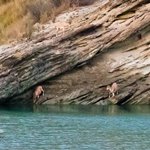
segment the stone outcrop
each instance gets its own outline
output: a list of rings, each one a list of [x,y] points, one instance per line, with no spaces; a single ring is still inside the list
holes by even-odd
[[[58,103],[67,104],[91,104],[104,105],[112,102],[119,105],[128,104],[150,104],[150,3],[146,0],[117,0],[111,3],[109,2],[99,2],[87,7],[73,10],[81,15],[74,17],[74,13],[69,12],[58,17],[55,23],[50,22],[44,25],[36,24],[35,30],[30,39],[23,39],[22,41],[0,46],[0,102],[5,104],[16,103],[32,103],[32,94],[35,86],[41,84],[45,90],[45,96],[39,99],[38,104],[54,104]],[[114,82],[117,82],[119,87],[119,93],[115,98],[109,98],[106,90],[106,86]],[[61,24],[61,29],[56,28],[60,26]]]

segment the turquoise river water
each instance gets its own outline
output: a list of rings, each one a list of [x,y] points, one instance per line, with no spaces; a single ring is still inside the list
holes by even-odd
[[[33,108],[20,108],[22,107],[12,108],[9,107],[5,108],[0,108],[0,150],[66,150],[130,150],[150,150],[150,106],[136,106],[132,107],[106,106],[78,106],[71,105],[67,106],[37,106]]]

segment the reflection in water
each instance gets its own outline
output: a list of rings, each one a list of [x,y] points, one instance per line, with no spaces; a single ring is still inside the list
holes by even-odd
[[[32,105],[27,106],[19,105],[20,106],[16,105],[12,106],[13,105],[8,105],[4,107],[1,106],[0,109],[1,110],[16,111],[21,112],[19,111],[26,112],[32,112],[37,113],[35,112],[46,113],[75,113],[92,114],[97,114],[114,115],[135,113],[141,113],[139,114],[146,113],[150,113],[150,106],[148,105],[130,105],[120,106],[114,105],[102,106],[90,105],[86,106],[82,105],[38,105],[30,106]]]
[[[44,105],[46,106],[11,107],[0,108],[0,150],[54,150],[58,149],[63,150],[80,150],[84,149],[95,150],[111,150],[109,149],[121,150],[125,149],[126,150],[149,150],[150,140],[150,127],[149,129],[150,121],[150,106],[126,106],[122,107],[118,106],[94,106],[60,105],[50,105],[52,106]]]
[[[53,112],[60,113],[76,113],[93,114],[98,114],[113,115],[117,115],[125,113],[150,113],[150,106],[147,105],[143,106],[139,105],[135,106],[119,106],[115,105],[103,106],[95,106],[91,105],[87,106],[79,105],[50,105],[36,106],[37,105],[33,106],[33,111],[36,112],[45,112],[49,113]]]

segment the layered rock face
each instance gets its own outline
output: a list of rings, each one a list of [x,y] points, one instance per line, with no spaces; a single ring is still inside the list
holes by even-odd
[[[32,99],[34,88],[38,85],[42,85],[45,91],[45,95],[40,97],[37,104],[85,104],[83,105],[92,104],[103,105],[113,103],[121,105],[126,104],[150,104],[150,3],[146,0],[138,0],[133,1],[127,0],[117,0],[113,2],[98,2],[92,5],[77,9],[58,16],[55,23],[50,22],[44,25],[37,24],[35,27],[35,31],[29,39],[23,39],[22,41],[6,45],[0,47],[0,102],[5,104],[18,103],[32,103]],[[115,82],[118,84],[119,90],[115,98],[109,98],[106,86]]]

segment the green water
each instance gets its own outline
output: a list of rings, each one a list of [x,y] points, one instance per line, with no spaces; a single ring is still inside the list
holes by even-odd
[[[49,106],[39,106],[41,107],[27,108],[21,108],[21,107],[10,109],[9,107],[0,109],[0,150],[60,150],[87,150],[85,149],[94,150],[150,150],[150,106],[119,107],[115,106]]]

